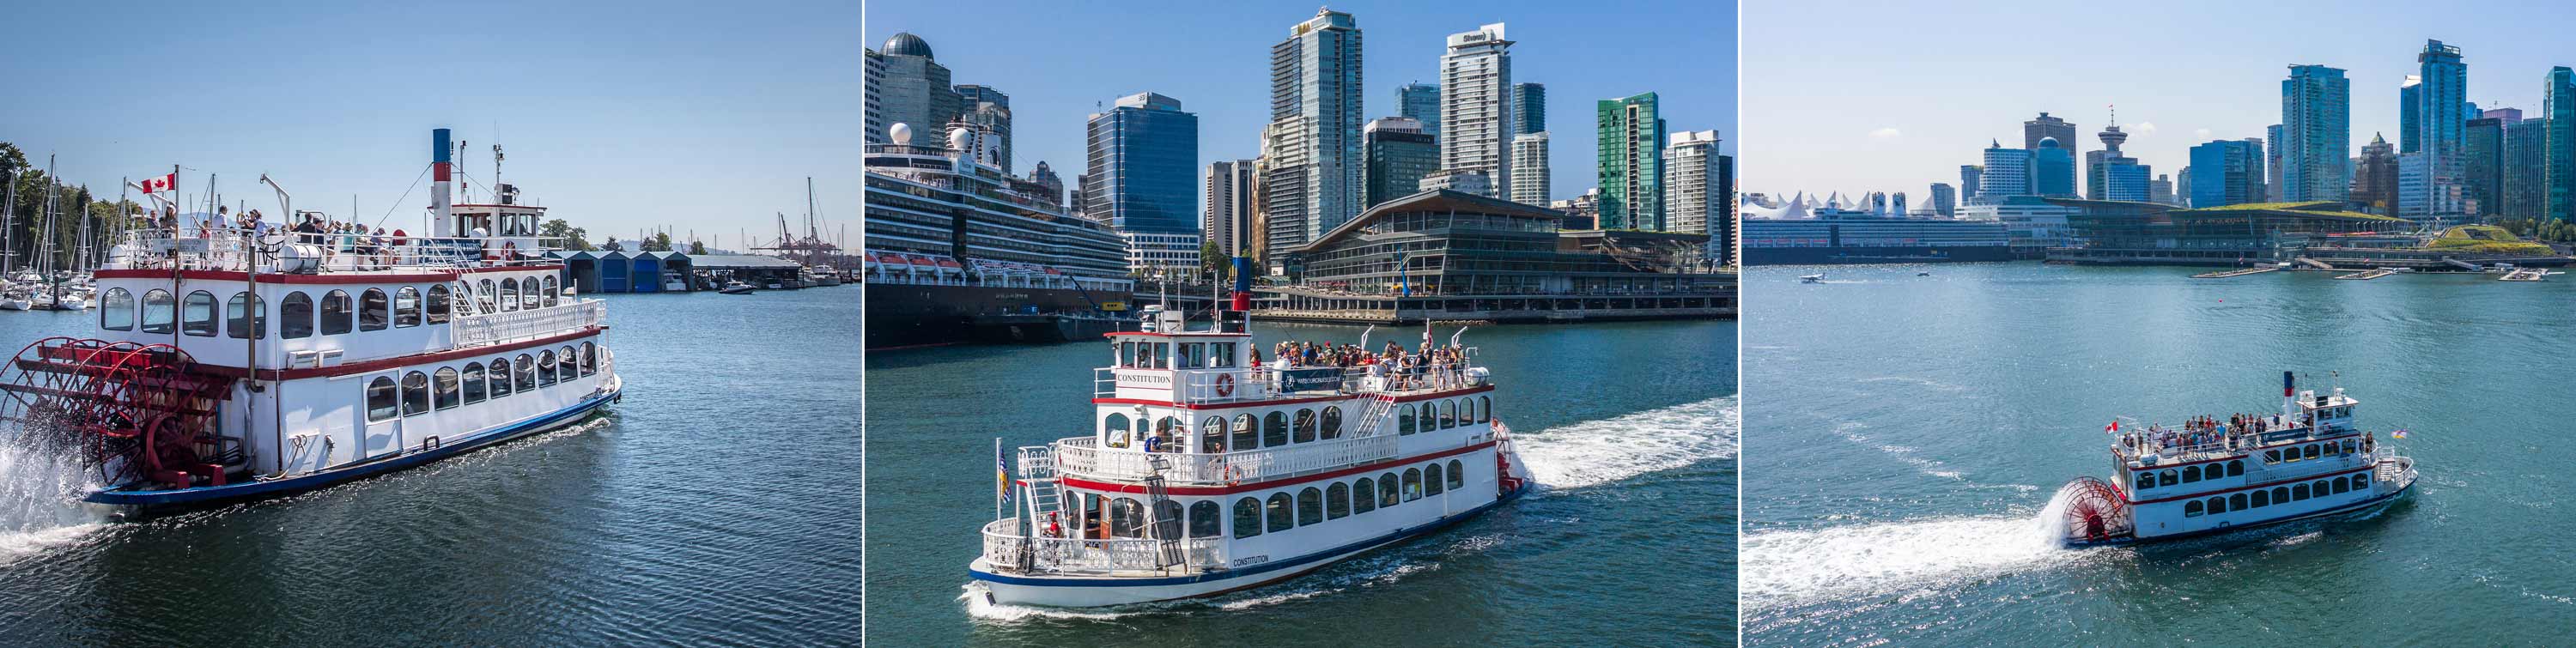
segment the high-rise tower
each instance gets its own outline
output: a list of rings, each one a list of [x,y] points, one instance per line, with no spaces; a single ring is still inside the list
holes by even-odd
[[[2349,83],[2341,69],[2318,65],[2293,65],[2289,77],[2282,81],[2282,199],[2289,201],[2343,201],[2348,196],[2348,172],[2350,144]],[[2202,194],[2196,185],[2193,191],[2195,208]],[[2195,153],[2193,165],[2201,168],[2200,157]],[[2207,183],[2215,178],[2196,178],[2196,182]]]
[[[1482,25],[1478,30],[1449,35],[1446,54],[1441,58],[1441,168],[1446,171],[1485,174],[1490,181],[1487,197],[1508,197],[1511,185],[1510,147],[1518,124],[1512,117],[1510,42],[1506,37],[1504,23]]]
[[[1266,258],[1277,259],[1279,252],[1305,245],[1330,229],[1357,216],[1362,206],[1362,34],[1351,14],[1324,10],[1291,28],[1289,36],[1272,47],[1272,118],[1265,137],[1269,152],[1263,171]]]

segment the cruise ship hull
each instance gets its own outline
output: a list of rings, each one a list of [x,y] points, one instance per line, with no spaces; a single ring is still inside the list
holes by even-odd
[[[1745,265],[1877,264],[2011,261],[2016,257],[2007,246],[1967,246],[1945,247],[1940,246],[1830,247],[1748,247],[1743,250]]]
[[[1083,290],[1066,288],[1006,288],[973,286],[870,283],[864,287],[865,348],[877,350],[970,343],[1049,343],[1080,339],[1097,339],[1099,335],[1115,328],[1116,319],[1096,317],[1098,306]],[[1059,317],[1065,314],[1095,314],[1087,317]]]

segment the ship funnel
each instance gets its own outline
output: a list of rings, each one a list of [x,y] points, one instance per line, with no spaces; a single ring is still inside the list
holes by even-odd
[[[2293,372],[2284,370],[2283,375],[2283,395],[2284,399],[2283,416],[2288,417],[2295,415],[2296,411],[2295,396],[2295,382]]]
[[[452,157],[453,147],[450,140],[451,130],[446,128],[433,129],[433,168],[432,213],[435,224],[434,231],[441,232],[456,231],[453,227],[452,182]]]

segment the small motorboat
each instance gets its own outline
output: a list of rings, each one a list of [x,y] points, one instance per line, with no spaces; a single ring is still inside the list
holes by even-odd
[[[731,295],[748,294],[754,293],[755,287],[749,284],[737,280],[728,282],[718,289],[718,293]]]
[[[1923,272],[1918,272],[1916,276],[1921,277],[1927,277],[1932,275],[1927,271],[1921,271]]]
[[[1802,283],[1823,283],[1825,275],[1821,274],[1805,275],[1799,277]]]

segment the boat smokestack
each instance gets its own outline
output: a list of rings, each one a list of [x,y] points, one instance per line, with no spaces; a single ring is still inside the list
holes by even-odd
[[[1249,257],[1235,256],[1232,260],[1234,275],[1234,284],[1231,299],[1233,310],[1249,313],[1250,307],[1250,281],[1251,263]]]
[[[446,128],[433,129],[433,172],[432,211],[437,231],[450,231],[453,218],[451,193],[452,187],[452,147],[450,138],[451,130]]]
[[[2291,417],[2295,412],[2295,384],[2293,371],[2283,371],[2284,402],[2283,417]]]

